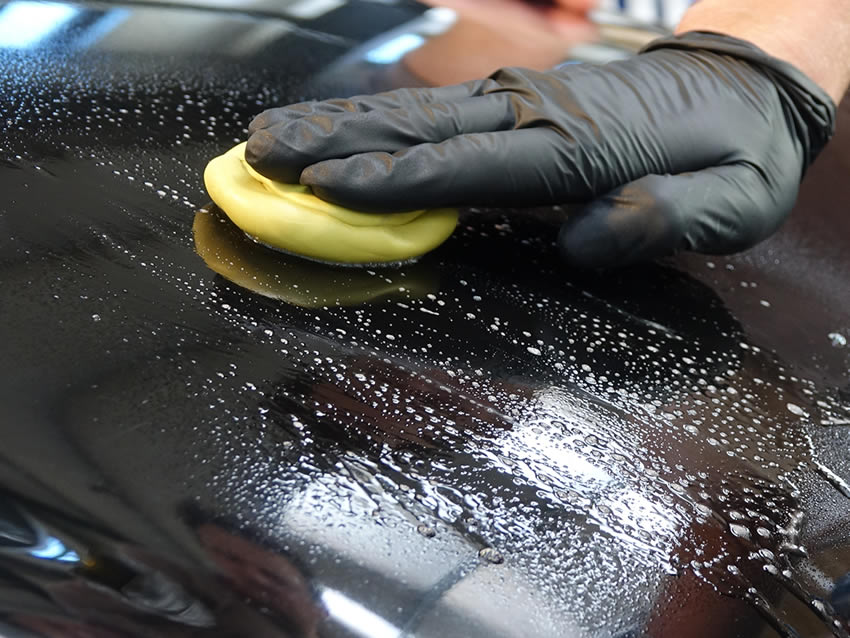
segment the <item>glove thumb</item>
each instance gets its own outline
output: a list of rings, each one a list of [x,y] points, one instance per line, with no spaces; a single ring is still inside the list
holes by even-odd
[[[565,222],[559,233],[558,245],[563,258],[572,265],[587,268],[604,268],[654,259],[685,250],[716,254],[732,253],[750,247],[773,232],[789,213],[796,196],[796,184],[791,193],[779,193],[778,197],[772,196],[760,173],[742,164],[722,166],[678,175],[649,175],[615,189],[587,205],[579,214]]]

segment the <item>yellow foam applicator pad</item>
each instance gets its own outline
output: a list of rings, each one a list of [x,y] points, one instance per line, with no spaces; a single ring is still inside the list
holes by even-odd
[[[436,209],[397,213],[376,214],[359,212],[325,202],[312,194],[307,186],[276,182],[261,175],[250,167],[244,158],[245,142],[209,162],[204,172],[204,181],[211,198],[241,230],[256,240],[271,247],[310,258],[333,263],[363,264],[407,261],[435,249],[450,236],[457,224],[458,212],[454,209]]]

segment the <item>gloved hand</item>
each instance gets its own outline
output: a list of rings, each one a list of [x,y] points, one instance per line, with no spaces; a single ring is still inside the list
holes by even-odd
[[[834,132],[835,106],[830,97],[799,70],[745,42],[723,35],[694,32],[656,41],[634,58],[602,65],[571,65],[545,73],[513,68],[498,71],[487,79],[438,89],[411,89],[349,99],[303,103],[264,112],[251,123],[246,158],[256,170],[274,179],[309,185],[318,197],[356,209],[380,211],[459,205],[515,207],[589,202],[562,227],[557,243],[570,263],[591,267],[625,264],[686,250],[727,254],[747,248],[772,233],[792,209],[803,173]]]

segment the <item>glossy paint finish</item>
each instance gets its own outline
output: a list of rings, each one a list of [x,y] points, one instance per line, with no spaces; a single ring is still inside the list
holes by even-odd
[[[207,160],[243,138],[250,116],[268,106],[336,94],[325,69],[363,41],[267,17],[166,7],[50,5],[74,9],[38,40],[0,49],[0,104],[4,125],[0,149],[0,276],[0,635],[11,637],[288,636],[658,636],[846,635],[850,613],[850,501],[848,495],[850,263],[847,259],[850,136],[842,132],[808,176],[794,217],[781,233],[752,252],[728,259],[693,256],[613,274],[578,274],[559,265],[552,242],[562,211],[467,211],[455,237],[415,265],[393,270],[337,270],[272,253],[244,239],[207,201],[199,176]]]

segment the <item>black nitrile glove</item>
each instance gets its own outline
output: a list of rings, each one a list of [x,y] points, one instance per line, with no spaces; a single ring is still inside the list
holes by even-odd
[[[571,65],[549,72],[504,68],[485,80],[437,89],[409,89],[349,99],[305,103],[266,111],[251,123],[246,156],[251,165],[270,178],[309,185],[323,199],[361,210],[390,211],[455,205],[524,206],[589,202],[560,232],[559,245],[568,262],[599,268],[653,258],[684,250],[723,254],[743,250],[771,234],[791,211],[803,173],[834,132],[835,105],[826,93],[800,71],[743,41],[717,34],[695,32],[655,41],[636,57],[603,65]]]

